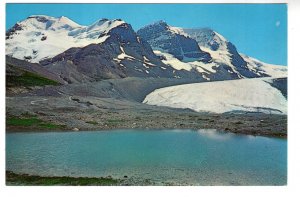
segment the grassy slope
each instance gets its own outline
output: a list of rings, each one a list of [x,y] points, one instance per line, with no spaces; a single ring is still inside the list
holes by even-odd
[[[29,72],[25,71],[21,76],[7,76],[6,81],[8,85],[15,86],[26,86],[24,87],[37,86],[54,85],[58,85],[59,83],[54,81]]]
[[[53,80],[46,78],[34,73],[18,68],[15,66],[8,64],[5,66],[9,67],[15,71],[18,75],[11,74],[11,75],[6,74],[6,86],[9,87],[25,87],[38,86],[53,85],[57,85],[61,84]]]
[[[6,116],[6,126],[10,128],[10,127],[14,129],[32,128],[44,130],[45,129],[55,130],[59,129],[59,130],[64,128],[66,126],[62,125],[59,125],[48,122],[42,121],[44,120],[39,119],[35,116],[23,114],[24,115],[18,116],[20,117],[12,116]]]

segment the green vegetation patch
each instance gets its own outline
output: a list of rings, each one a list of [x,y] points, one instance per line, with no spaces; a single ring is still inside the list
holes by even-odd
[[[25,71],[19,76],[9,76],[11,75],[6,76],[6,80],[7,86],[11,87],[16,86],[16,87],[21,86],[29,87],[32,86],[38,86],[53,85],[57,85],[61,84],[57,82],[38,75],[30,72]]]
[[[44,123],[44,122],[37,125],[41,128],[48,129],[62,129],[66,127],[63,125],[59,125],[51,123]]]
[[[235,122],[235,124],[242,124],[244,123],[240,121],[236,121],[238,122]]]
[[[34,117],[28,118],[11,117],[9,118],[7,118],[7,125],[14,126],[30,126],[40,124],[43,122],[41,120]]]
[[[115,123],[122,122],[125,120],[117,119],[108,119],[107,122],[111,123]]]
[[[124,122],[124,120],[118,119],[108,119],[106,123],[106,124],[110,126],[114,126],[119,124],[123,122]]]
[[[86,121],[86,123],[96,125],[99,123],[95,121]]]
[[[45,186],[58,185],[74,185],[72,186],[80,185],[84,186],[89,185],[99,185],[106,186],[117,185],[121,185],[121,180],[117,179],[114,179],[110,177],[91,178],[87,177],[68,177],[64,176],[60,177],[56,176],[52,177],[44,177],[32,175],[24,174],[17,174],[10,171],[6,171],[6,184],[9,185],[41,185]]]
[[[64,125],[57,125],[52,123],[46,122],[37,118],[36,116],[32,116],[32,117],[27,116],[25,117],[8,117],[6,120],[7,127],[8,126],[26,127],[36,127],[42,129],[61,129],[65,127]]]

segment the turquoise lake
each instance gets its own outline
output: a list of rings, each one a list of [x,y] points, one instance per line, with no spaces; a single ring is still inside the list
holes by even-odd
[[[287,185],[287,140],[283,139],[263,137],[256,137],[248,135],[240,135],[209,130],[117,130],[115,131],[50,132],[10,133],[6,134],[6,169],[18,173],[25,173],[44,176],[71,176],[75,177],[84,176],[92,177],[111,176],[115,178],[122,178],[126,176],[131,179],[140,180],[148,179],[159,185],[166,183],[178,185]]]

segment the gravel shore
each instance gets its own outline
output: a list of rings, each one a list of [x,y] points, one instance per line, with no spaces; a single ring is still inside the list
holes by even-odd
[[[101,130],[124,129],[215,129],[230,132],[244,134],[278,137],[287,138],[287,115],[274,115],[259,113],[230,113],[224,114],[200,113],[187,109],[177,109],[165,107],[152,106],[137,102],[110,98],[87,97],[73,96],[48,97],[36,96],[28,96],[26,97],[6,97],[6,115],[7,123],[10,117],[25,119],[29,117],[34,117],[46,123],[50,123],[53,125],[58,125],[58,127],[45,128],[34,124],[25,126],[21,125],[7,124],[7,132],[18,131],[30,131],[67,130],[82,131],[93,130],[97,131]]]

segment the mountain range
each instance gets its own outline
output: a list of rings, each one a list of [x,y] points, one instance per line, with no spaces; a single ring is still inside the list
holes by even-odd
[[[65,17],[54,18],[56,17],[40,15],[34,15],[16,24],[6,32],[6,53],[7,57],[25,61],[29,64],[41,67],[57,77],[59,82],[64,84],[73,83],[79,83],[100,81],[106,79],[114,79],[130,77],[178,78],[202,81],[215,81],[245,78],[268,77],[283,77],[287,75],[287,67],[267,64],[246,55],[240,54],[234,44],[215,31],[207,28],[189,29],[171,26],[164,21],[160,21],[146,26],[135,32],[131,25],[120,19],[111,20],[107,19],[101,19],[88,26],[83,26]],[[48,76],[44,71],[44,77]]]
[[[256,59],[240,53],[235,45],[219,33],[209,28],[198,28],[190,29],[172,26],[164,21],[155,22],[135,31],[132,26],[121,19],[101,19],[88,26],[80,25],[66,17],[54,17],[42,15],[33,15],[17,23],[6,32],[6,120],[7,130],[13,131],[70,130],[97,130],[147,128],[160,129],[164,128],[173,129],[214,129],[258,135],[286,136],[287,124],[287,66],[267,64]],[[20,123],[29,120],[34,122],[24,125]]]

